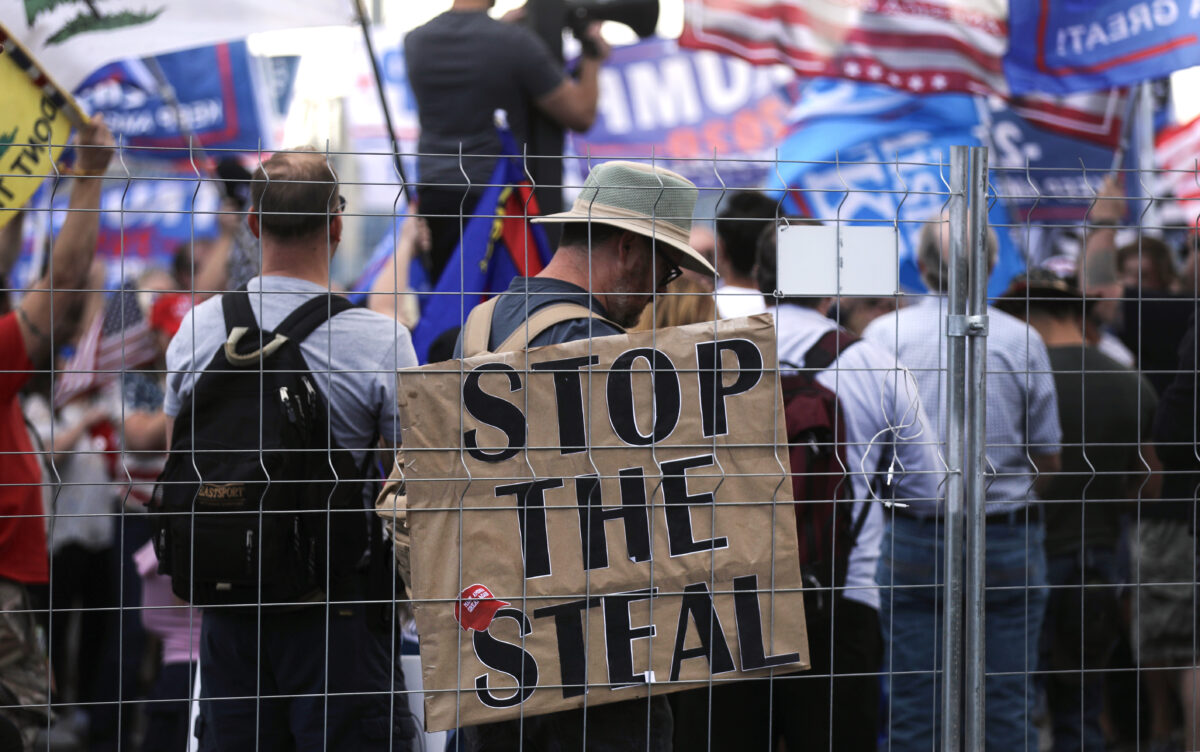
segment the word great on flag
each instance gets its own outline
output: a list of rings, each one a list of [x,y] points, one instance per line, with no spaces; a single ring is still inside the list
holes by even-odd
[[[1014,93],[1035,91],[1056,94],[1136,84],[1167,75],[1173,71],[1200,64],[1200,0],[1011,0],[1011,42],[1004,69]]]
[[[712,679],[725,680],[807,668],[808,653],[784,426],[782,422],[772,319],[765,315],[710,324],[601,338],[425,366],[399,376],[413,589],[424,676],[428,731],[582,707],[675,691]]]

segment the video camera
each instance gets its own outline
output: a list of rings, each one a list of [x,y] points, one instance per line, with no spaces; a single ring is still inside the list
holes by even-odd
[[[595,21],[614,21],[628,26],[642,39],[654,34],[657,25],[659,13],[659,0],[566,0],[567,15],[564,24],[583,45],[584,54],[594,56],[597,52],[592,41],[585,36],[588,25]]]

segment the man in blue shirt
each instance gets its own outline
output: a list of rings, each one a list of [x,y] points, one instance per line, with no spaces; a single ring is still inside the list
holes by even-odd
[[[1036,694],[1029,678],[1038,665],[1038,645],[1047,598],[1043,527],[1038,494],[1059,470],[1060,427],[1055,386],[1047,349],[1037,332],[1016,318],[989,306],[989,333],[987,338],[986,475],[986,737],[988,749],[1037,749],[1037,732],[1032,720]],[[940,511],[916,505],[889,511],[877,580],[883,588],[881,613],[888,656],[885,665],[892,675],[889,741],[893,750],[933,750],[939,708],[934,677],[939,670],[941,643],[933,637],[941,633],[943,537]],[[921,401],[944,446],[946,434],[946,323],[948,312],[943,273],[949,241],[943,221],[924,226],[918,251],[918,265],[928,287],[938,293],[900,310],[877,318],[864,330],[863,338],[892,352],[914,375]],[[994,263],[996,239],[989,233],[989,256]]]

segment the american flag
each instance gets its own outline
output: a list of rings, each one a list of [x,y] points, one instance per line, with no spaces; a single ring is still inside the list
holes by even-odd
[[[834,77],[887,86],[915,94],[961,93],[1003,96],[1015,112],[1035,124],[1075,137],[1115,147],[1120,138],[1124,107],[1123,91],[1117,89],[1060,96],[1033,94],[1013,98],[1002,64],[1009,45],[1007,0],[858,0],[834,3],[827,0],[687,0],[681,46],[730,54],[757,64],[785,64],[806,77]]]
[[[107,301],[102,311],[94,318],[72,357],[60,374],[54,400],[56,407],[61,407],[79,395],[113,381],[122,370],[135,368],[153,360],[159,354],[155,334],[137,302],[136,291],[132,284],[127,283]]]
[[[783,63],[803,75],[851,78],[866,83],[884,84],[913,93],[965,92],[982,94],[1007,93],[1002,60],[1008,46],[1007,7],[1005,0],[858,0],[854,2],[829,2],[825,0],[686,0],[685,23],[680,46],[732,54],[757,64]]]

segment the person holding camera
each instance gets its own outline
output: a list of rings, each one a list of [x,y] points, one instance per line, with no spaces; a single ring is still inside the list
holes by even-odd
[[[598,70],[610,52],[596,25],[588,27],[575,77],[567,76],[542,39],[519,22],[524,16],[523,10],[511,12],[499,21],[487,14],[495,0],[455,0],[451,9],[410,32],[405,41],[405,60],[420,119],[417,195],[420,213],[427,219],[431,231],[430,280],[437,280],[457,245],[461,230],[490,180],[501,145],[494,120],[496,110],[506,111],[508,127],[520,149],[529,141],[530,121],[534,108],[564,127],[581,133],[589,129],[596,118],[599,89]]]

